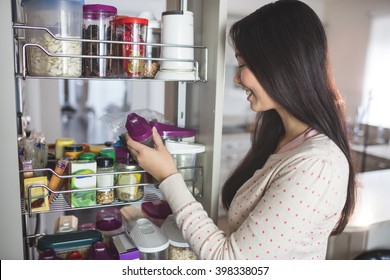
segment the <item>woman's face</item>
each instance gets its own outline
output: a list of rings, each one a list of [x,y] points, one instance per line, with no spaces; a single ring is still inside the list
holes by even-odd
[[[234,76],[233,80],[235,84],[240,85],[242,89],[246,91],[247,99],[250,103],[251,109],[255,112],[266,111],[272,109],[276,109],[280,106],[271,98],[258,81],[252,71],[247,67],[245,62],[240,55],[236,54],[236,58],[238,63],[238,67]]]

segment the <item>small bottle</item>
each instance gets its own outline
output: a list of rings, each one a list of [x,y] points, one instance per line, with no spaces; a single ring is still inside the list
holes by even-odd
[[[64,154],[64,147],[70,145],[74,144],[74,139],[72,138],[67,137],[63,137],[61,138],[57,138],[55,144],[55,158],[58,160],[63,158]]]
[[[129,135],[132,139],[138,142],[140,142],[148,146],[153,147],[154,147],[154,143],[152,138],[152,134],[151,127],[147,121],[142,117],[138,115],[135,113],[130,113],[127,117],[126,128]]]
[[[114,174],[108,174],[104,175],[97,175],[97,188],[105,188],[97,191],[96,196],[96,202],[99,204],[109,204],[114,202],[115,196],[113,188],[106,188],[114,186]],[[109,157],[105,156],[101,156],[96,158],[97,166],[97,173],[113,173],[114,171],[113,163],[113,159]]]
[[[64,147],[64,155],[67,156],[71,157],[74,161],[75,160],[79,159],[79,157],[83,152],[83,146],[81,145],[75,144],[71,144],[73,145],[68,145]]]

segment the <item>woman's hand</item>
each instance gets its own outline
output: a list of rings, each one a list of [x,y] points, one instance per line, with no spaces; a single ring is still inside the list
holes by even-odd
[[[155,127],[152,128],[153,140],[155,144],[155,149],[133,140],[126,132],[126,138],[127,146],[134,159],[135,159],[142,168],[160,182],[171,175],[178,172],[177,168],[172,156],[167,149],[164,144],[160,136]]]

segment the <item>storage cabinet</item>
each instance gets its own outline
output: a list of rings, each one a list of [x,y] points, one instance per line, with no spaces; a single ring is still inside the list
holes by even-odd
[[[177,125],[195,128],[198,132],[196,141],[206,146],[205,160],[203,168],[203,193],[199,200],[214,221],[217,219],[220,152],[220,147],[222,131],[222,117],[224,74],[224,63],[225,25],[227,10],[227,5],[226,1],[213,0],[205,1],[189,1],[188,9],[194,12],[195,32],[195,44],[205,46],[207,55],[205,68],[202,72],[204,80],[191,84],[180,81],[166,82],[166,91],[172,93],[166,95],[166,114],[176,121]],[[0,95],[0,104],[1,130],[3,134],[4,156],[8,163],[2,165],[0,172],[3,182],[2,186],[4,202],[1,206],[0,222],[7,228],[2,235],[1,244],[1,259],[22,259],[31,258],[29,250],[33,237],[28,239],[29,222],[40,215],[44,217],[45,213],[31,213],[24,208],[24,202],[21,198],[19,187],[19,175],[17,147],[17,111],[23,101],[20,91],[25,79],[30,79],[26,73],[24,55],[26,44],[22,43],[16,30],[22,28],[18,22],[18,0],[1,1],[1,22],[0,29],[5,42],[0,47],[3,58],[2,63],[10,67],[1,67],[0,77],[3,89]],[[57,205],[53,205],[48,213],[72,210],[62,201]],[[157,199],[161,199],[162,195],[151,186],[146,186],[147,191],[153,193]],[[177,1],[168,1],[167,7],[178,5]],[[49,77],[34,77],[34,79],[46,79]],[[21,64],[17,61],[21,57]],[[61,79],[65,77],[54,78]],[[84,209],[88,211],[93,209]]]

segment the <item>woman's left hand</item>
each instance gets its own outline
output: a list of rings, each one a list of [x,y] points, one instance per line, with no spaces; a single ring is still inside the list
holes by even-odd
[[[160,182],[177,172],[177,168],[172,156],[167,149],[164,144],[155,126],[152,129],[153,140],[156,148],[152,148],[133,140],[126,132],[126,138],[127,146],[130,152],[133,157],[143,169],[151,175]]]

